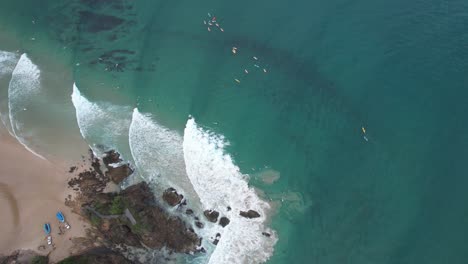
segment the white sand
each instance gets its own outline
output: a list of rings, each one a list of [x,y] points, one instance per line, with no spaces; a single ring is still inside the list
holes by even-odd
[[[69,239],[73,237],[85,237],[84,223],[78,215],[72,213],[64,204],[64,199],[71,192],[67,187],[67,181],[72,175],[67,172],[66,166],[58,166],[38,158],[29,152],[3,131],[0,135],[0,236],[0,254],[8,254],[18,249],[29,249],[37,251],[41,254],[51,253],[49,257],[53,262],[69,256],[73,245]],[[55,216],[58,210],[63,212],[71,228],[62,235],[58,235],[59,229],[59,223]],[[47,222],[51,223],[54,247],[47,246],[42,225]],[[46,245],[45,249],[40,250],[40,245]]]

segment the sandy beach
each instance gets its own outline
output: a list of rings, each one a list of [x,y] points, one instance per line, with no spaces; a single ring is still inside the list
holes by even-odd
[[[50,162],[39,159],[24,148],[3,130],[0,134],[0,224],[0,254],[8,254],[19,249],[30,249],[44,255],[48,254],[52,262],[60,260],[70,255],[73,246],[71,238],[85,236],[85,224],[78,215],[71,213],[70,209],[64,205],[64,199],[71,193],[67,186],[67,181],[72,175],[66,172],[66,166],[58,166]],[[59,236],[59,223],[54,214],[59,210],[63,212],[67,221],[71,225],[71,229]],[[44,232],[42,227],[45,222],[50,222],[52,229],[53,247],[47,245]]]

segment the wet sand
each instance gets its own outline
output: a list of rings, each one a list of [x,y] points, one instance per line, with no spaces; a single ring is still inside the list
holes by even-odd
[[[85,237],[84,223],[77,215],[72,213],[64,204],[65,197],[71,193],[67,186],[67,181],[72,175],[66,172],[66,166],[58,166],[40,159],[29,152],[18,143],[3,130],[0,134],[0,234],[0,254],[9,254],[18,249],[30,249],[45,255],[51,252],[49,256],[52,261],[57,261],[69,255],[73,247],[70,237]],[[59,223],[55,216],[58,209],[63,212],[72,229],[59,236]],[[42,227],[45,222],[50,222],[52,229],[53,247],[47,245]]]

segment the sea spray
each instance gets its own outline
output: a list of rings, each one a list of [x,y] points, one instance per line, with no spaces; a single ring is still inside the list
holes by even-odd
[[[209,263],[263,263],[272,255],[277,238],[274,231],[265,226],[266,216],[271,207],[268,203],[260,199],[253,188],[248,187],[248,176],[241,173],[239,169],[235,164],[231,156],[225,153],[224,148],[227,144],[224,138],[198,126],[192,117],[187,122],[184,133],[183,148],[187,174],[200,198],[201,202],[205,209],[213,209],[228,217],[232,221],[224,228],[217,228],[221,235],[221,239],[211,256]],[[240,211],[247,211],[254,210],[260,214],[260,218],[248,219],[239,215]],[[264,232],[269,233],[270,237],[264,236]]]
[[[92,102],[82,95],[75,83],[73,85],[73,92],[71,96],[73,104],[75,108],[77,121],[82,137],[87,141],[94,153],[98,156],[102,156],[106,150],[116,150],[126,159],[130,154],[124,152],[128,147],[128,132],[131,120],[131,108],[123,106],[119,106],[104,102]]]
[[[11,131],[15,138],[29,151],[40,158],[45,160],[45,158],[33,150],[29,145],[30,143],[25,138],[33,136],[26,134],[31,132],[22,130],[23,125],[19,120],[19,116],[22,111],[25,111],[32,101],[40,92],[41,87],[40,82],[40,69],[30,60],[26,54],[22,54],[12,73],[12,76],[8,88],[8,100],[9,116],[11,128]]]
[[[182,144],[182,136],[177,133],[161,125],[149,116],[141,113],[135,108],[133,112],[132,120],[129,131],[129,143],[132,155],[136,166],[142,176],[148,180],[157,182],[156,187],[161,191],[166,188],[172,187],[184,195],[188,199],[191,206],[196,206],[198,202],[198,197],[193,188],[191,183],[186,174]]]
[[[11,75],[20,57],[15,53],[4,51],[0,51],[0,118],[3,124],[11,135],[14,136],[12,131],[9,117],[8,102],[8,85],[11,78]]]

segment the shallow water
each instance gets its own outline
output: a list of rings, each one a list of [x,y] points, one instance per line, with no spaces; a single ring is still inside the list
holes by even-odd
[[[75,143],[83,133],[87,143],[122,148],[130,160],[134,159],[128,137],[129,121],[120,115],[131,117],[133,107],[179,137],[168,142],[154,141],[149,149],[156,154],[164,147],[184,139],[190,114],[213,144],[221,135],[228,144],[217,146],[233,160],[224,170],[237,167],[249,183],[263,192],[262,198],[279,204],[277,214],[272,217],[270,227],[276,231],[279,239],[269,263],[283,263],[293,260],[299,263],[463,263],[468,257],[466,247],[468,241],[463,234],[467,223],[465,162],[468,126],[464,118],[468,105],[466,88],[468,59],[467,44],[468,4],[462,1],[345,1],[271,1],[224,3],[217,1],[69,1],[65,4],[52,1],[33,2],[24,0],[0,4],[0,50],[27,53],[45,76],[40,88],[44,91],[32,104],[38,110],[23,116],[26,130],[38,152],[47,156],[60,155],[63,144],[71,137]],[[118,106],[121,112],[114,110],[115,131],[103,133],[104,126],[92,123],[88,134],[80,132],[71,98],[74,81],[83,97],[93,104]],[[161,151],[175,160],[155,159],[165,164],[151,171],[153,165],[140,169],[142,178],[152,174],[177,175],[170,179],[186,179],[182,167],[195,158]],[[214,25],[207,30],[208,13],[216,17],[224,32]],[[281,176],[273,183],[264,182],[272,170]],[[205,177],[216,170],[208,163],[203,169]],[[222,154],[202,148],[212,154],[213,164]],[[0,75],[2,96],[5,82]],[[0,112],[6,107],[1,97]],[[137,135],[136,140],[150,140]]]

